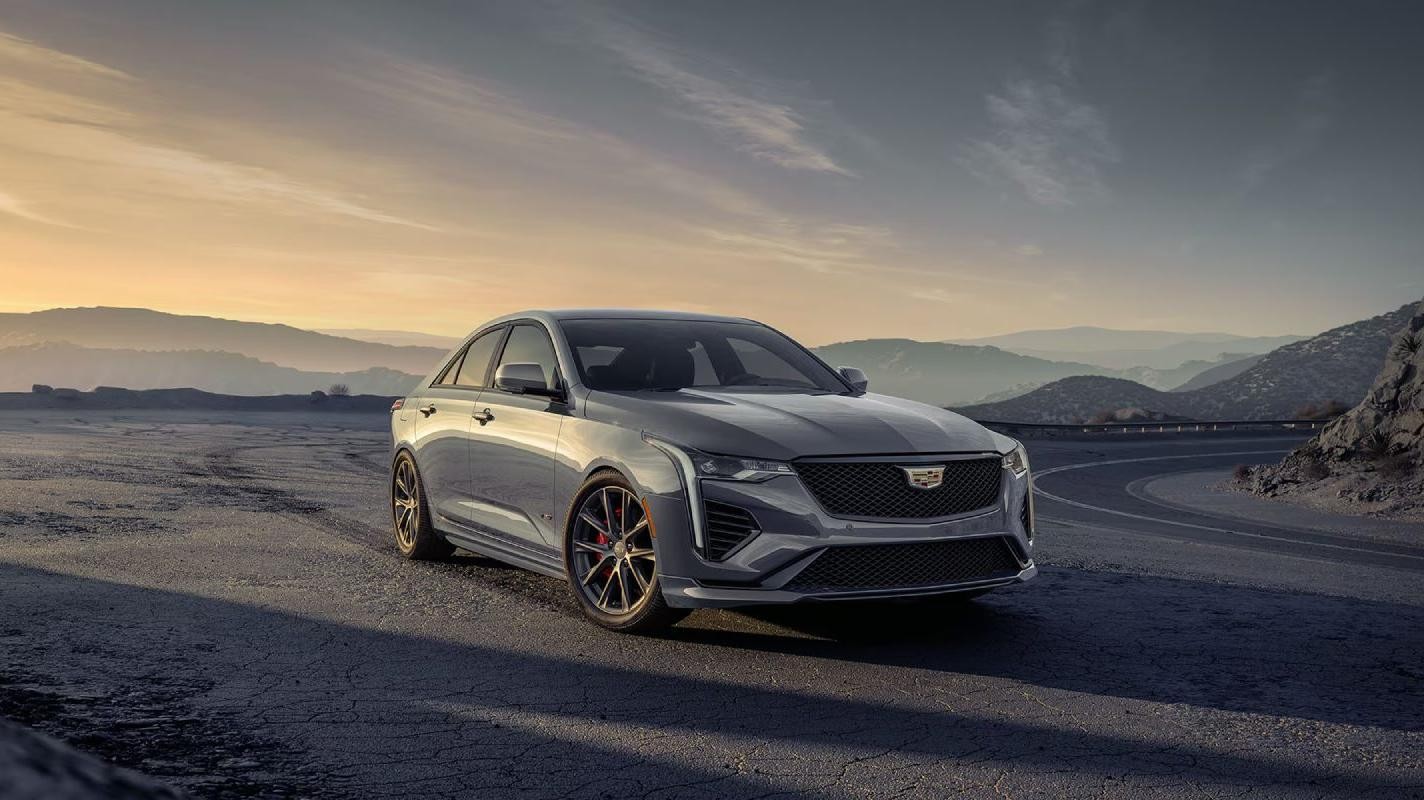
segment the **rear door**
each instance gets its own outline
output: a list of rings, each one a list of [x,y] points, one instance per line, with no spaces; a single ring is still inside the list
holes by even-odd
[[[418,400],[414,412],[416,419],[416,458],[430,507],[438,517],[468,522],[470,504],[469,461],[468,439],[477,402],[490,374],[491,363],[506,333],[506,326],[500,326],[478,335],[447,367]]]
[[[564,401],[542,396],[506,392],[493,387],[493,375],[501,364],[532,363],[540,365],[550,390],[559,386],[560,372],[552,342],[543,325],[533,322],[513,323],[497,364],[491,375],[491,386],[482,392],[477,405],[487,418],[471,427],[469,459],[475,521],[479,527],[533,544],[557,548],[560,535],[551,527],[557,511],[552,507],[556,451],[560,429],[568,411]]]

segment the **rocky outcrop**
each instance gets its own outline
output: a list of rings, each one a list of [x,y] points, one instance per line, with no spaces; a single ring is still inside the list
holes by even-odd
[[[1254,492],[1270,496],[1293,496],[1318,505],[1351,506],[1360,511],[1410,518],[1424,515],[1424,478],[1421,462],[1424,458],[1424,302],[1394,338],[1381,370],[1364,400],[1291,454],[1279,465],[1259,468],[1250,483]]]

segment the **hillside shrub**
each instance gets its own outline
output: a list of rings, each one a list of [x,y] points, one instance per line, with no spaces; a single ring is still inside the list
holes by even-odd
[[[314,404],[324,403],[328,397],[327,393],[321,390],[315,390],[310,393],[309,401]]]
[[[79,399],[81,393],[77,390],[72,388],[58,388],[53,390],[52,395],[59,399],[70,401]]]
[[[41,384],[32,384],[32,393],[44,395],[52,394],[54,390],[52,386]]]
[[[327,391],[330,396],[341,397],[349,396],[351,392],[349,386],[343,383],[338,383],[330,386]]]
[[[1424,340],[1419,333],[1406,331],[1397,338],[1393,345],[1393,352],[1400,360],[1410,360],[1424,345]]]

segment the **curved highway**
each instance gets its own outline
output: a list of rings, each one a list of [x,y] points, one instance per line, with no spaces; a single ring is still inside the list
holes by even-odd
[[[1117,440],[1105,435],[1101,440],[1029,442],[1035,473],[1036,509],[1041,521],[1118,530],[1131,533],[1345,563],[1424,571],[1424,547],[1331,532],[1302,524],[1299,514],[1281,513],[1278,520],[1247,519],[1215,506],[1209,496],[1196,506],[1164,501],[1143,490],[1153,479],[1182,473],[1215,470],[1225,478],[1237,464],[1253,465],[1277,462],[1302,439],[1278,436],[1249,438],[1230,436],[1214,439]],[[1259,503],[1269,513],[1270,500]],[[1424,544],[1423,524],[1418,542]]]

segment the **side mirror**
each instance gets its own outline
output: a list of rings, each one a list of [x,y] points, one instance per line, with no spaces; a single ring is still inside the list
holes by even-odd
[[[869,380],[863,371],[855,367],[847,366],[841,366],[836,369],[841,377],[857,392],[865,392],[868,388]]]
[[[560,393],[550,389],[542,367],[534,363],[512,363],[500,365],[495,374],[494,388],[517,394],[529,394],[554,397]]]

